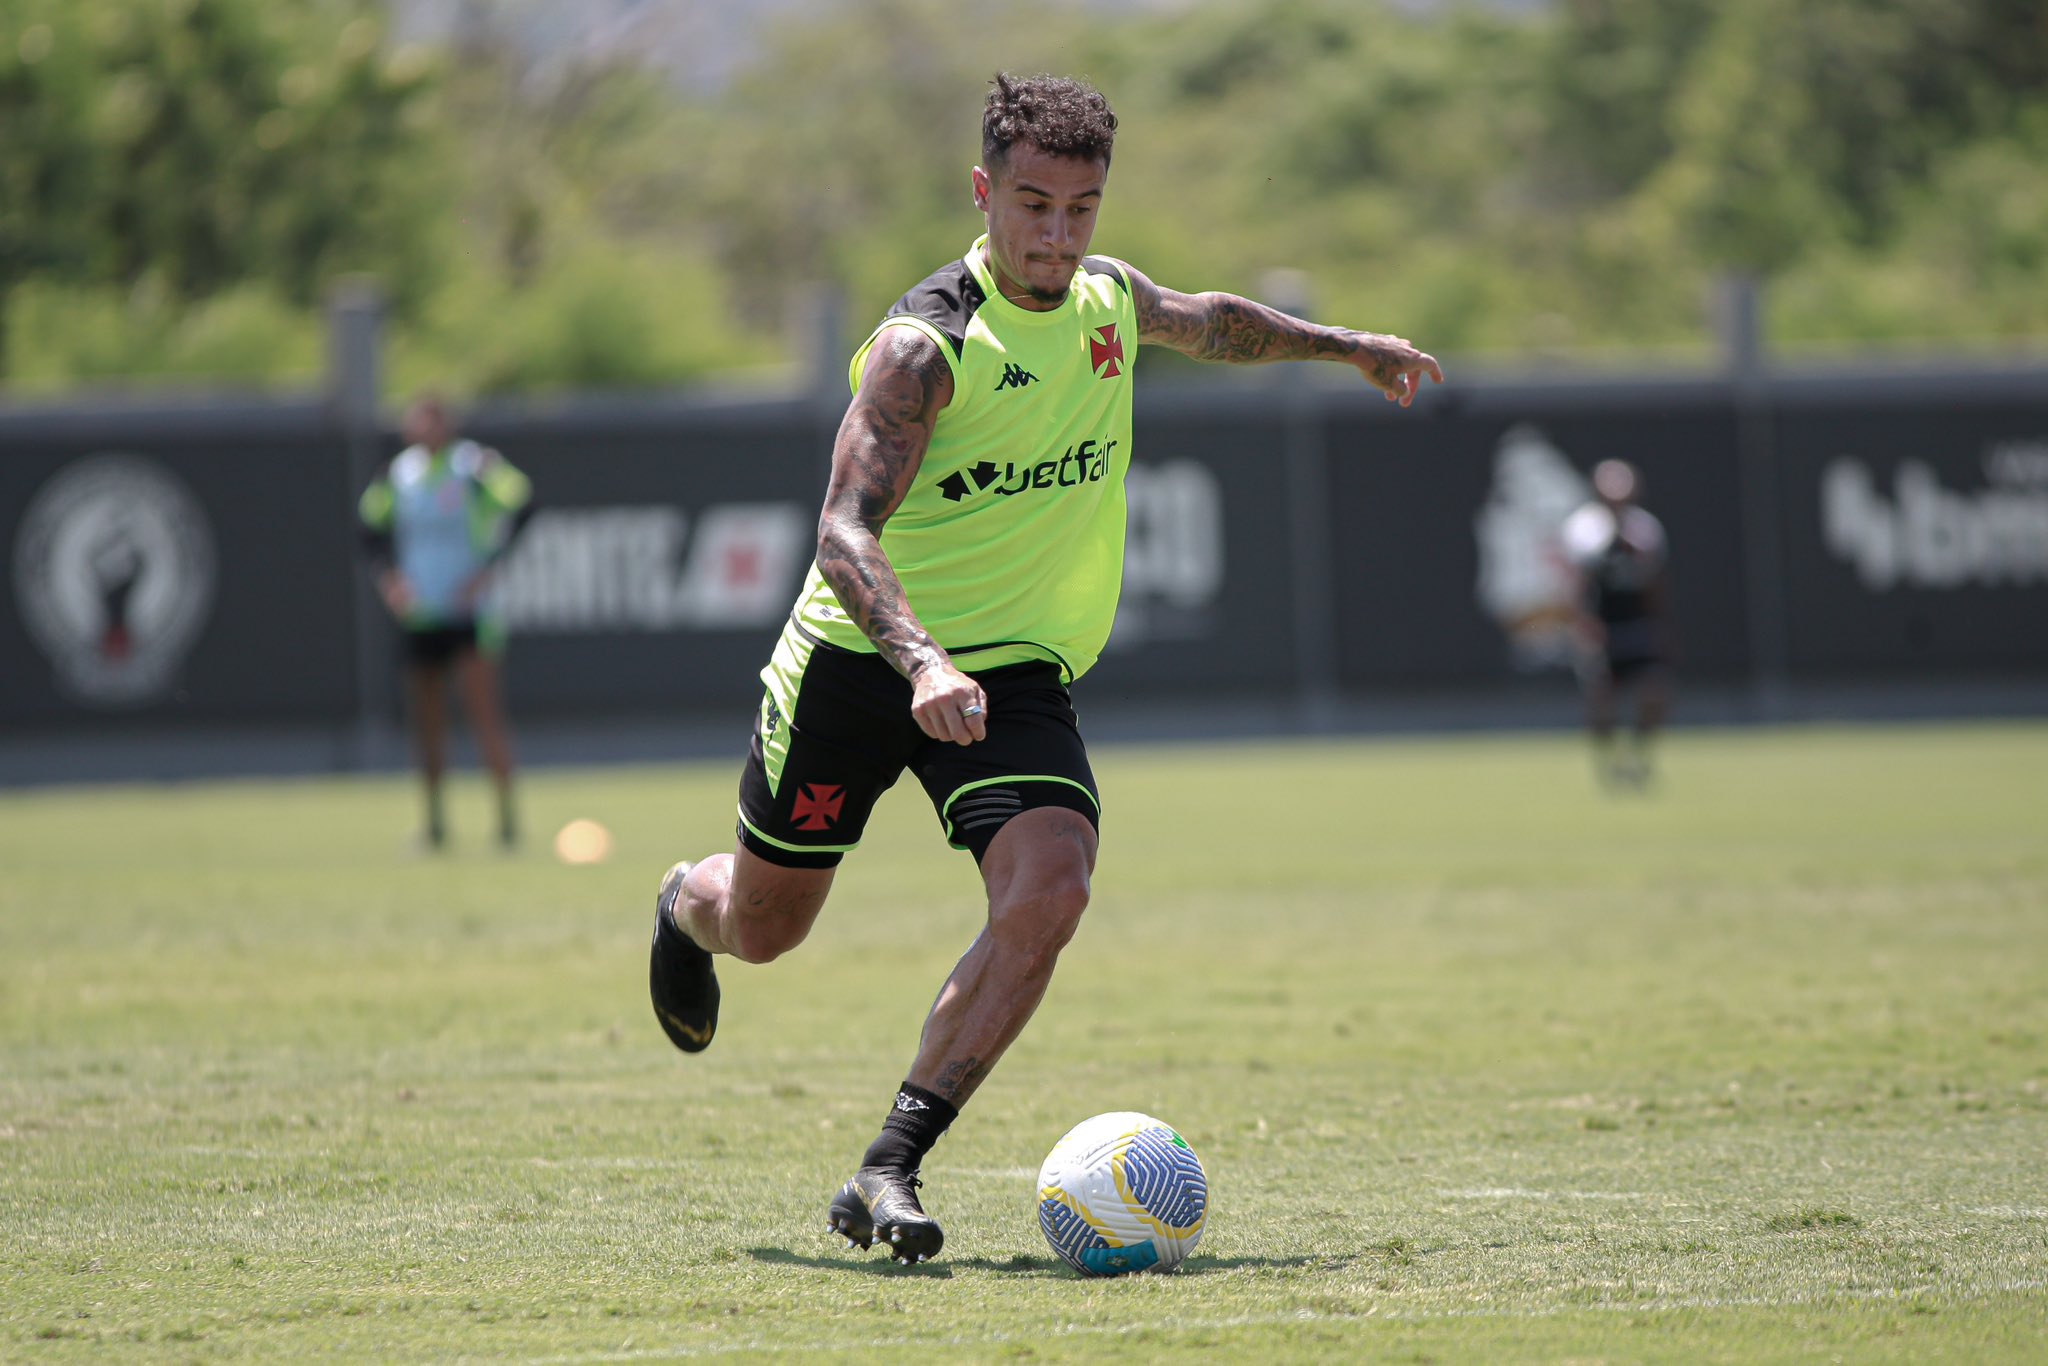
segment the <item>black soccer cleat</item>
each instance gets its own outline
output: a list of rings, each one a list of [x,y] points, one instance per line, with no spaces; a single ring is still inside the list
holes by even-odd
[[[671,1042],[681,1051],[699,1053],[711,1043],[716,1027],[721,994],[713,966],[713,955],[697,944],[676,924],[672,913],[691,864],[679,861],[664,876],[657,895],[656,922],[651,949],[650,990],[655,1015]]]
[[[862,1167],[840,1190],[828,1209],[828,1230],[846,1238],[848,1247],[866,1250],[879,1241],[895,1260],[905,1265],[925,1261],[939,1253],[944,1239],[942,1228],[923,1211],[915,1191],[922,1184],[915,1174],[906,1174],[885,1166]]]

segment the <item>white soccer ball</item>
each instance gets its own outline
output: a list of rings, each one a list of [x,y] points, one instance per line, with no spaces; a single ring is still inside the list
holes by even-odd
[[[1208,1202],[1207,1176],[1196,1153],[1173,1127],[1140,1112],[1114,1112],[1095,1116],[1074,1127],[1054,1147],[1038,1173],[1039,1223],[1053,1251],[1083,1275],[1108,1276],[1148,1270],[1164,1272],[1176,1269],[1197,1244],[1205,1226]]]

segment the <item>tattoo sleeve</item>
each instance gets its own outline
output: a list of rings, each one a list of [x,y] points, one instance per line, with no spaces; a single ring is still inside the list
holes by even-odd
[[[1163,346],[1199,360],[1246,364],[1273,361],[1346,358],[1370,347],[1373,335],[1311,323],[1251,300],[1225,293],[1184,294],[1160,287],[1135,270],[1129,271],[1141,342]]]
[[[913,328],[891,327],[876,339],[859,389],[842,422],[835,441],[831,475],[819,524],[817,565],[845,611],[897,670],[909,679],[947,657],[912,612],[901,583],[879,542],[883,527],[907,493],[927,449],[938,413],[953,396],[951,370],[936,344]]]

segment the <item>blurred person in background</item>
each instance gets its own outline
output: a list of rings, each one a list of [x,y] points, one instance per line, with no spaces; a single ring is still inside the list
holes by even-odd
[[[438,850],[448,839],[442,787],[448,748],[448,684],[452,674],[496,791],[499,843],[510,849],[518,839],[513,787],[513,761],[498,676],[506,636],[489,594],[493,573],[533,510],[530,480],[498,452],[459,436],[445,401],[431,393],[415,400],[404,414],[402,432],[408,444],[360,496],[359,512],[370,548],[378,593],[400,628],[415,751],[426,795],[425,844]]]
[[[1131,427],[1131,365],[1142,342],[1225,363],[1320,359],[1346,364],[1404,408],[1438,364],[1400,338],[1312,324],[1229,293],[1178,294],[1115,258],[1086,255],[1106,186],[1116,121],[1101,93],[1076,80],[1002,75],[995,79],[983,113],[983,162],[970,175],[986,234],[900,299],[852,360],[853,397],[835,440],[814,565],[768,667],[749,761],[742,775],[737,849],[670,868],[658,891],[649,980],[657,1018],[675,1046],[694,1053],[712,1042],[720,996],[713,955],[764,964],[799,945],[820,913],[842,856],[857,845],[875,801],[908,767],[931,798],[949,843],[975,857],[987,892],[987,923],[943,984],[879,1135],[828,1207],[827,1225],[863,1249],[879,1241],[899,1262],[924,1261],[944,1240],[916,1194],[920,1162],[1031,1018],[1088,902],[1097,848],[1099,798],[1067,686],[1095,662],[1109,634],[1121,587]],[[888,970],[845,986],[848,1002],[926,990]]]
[[[1602,461],[1593,472],[1595,499],[1573,511],[1562,526],[1562,553],[1577,576],[1577,633],[1580,644],[1579,671],[1598,774],[1612,788],[1645,788],[1652,777],[1652,741],[1667,715],[1670,701],[1672,652],[1667,609],[1666,536],[1660,521],[1638,503],[1642,483],[1634,467],[1622,460]],[[1634,725],[1625,741],[1616,735],[1622,694],[1634,696]]]

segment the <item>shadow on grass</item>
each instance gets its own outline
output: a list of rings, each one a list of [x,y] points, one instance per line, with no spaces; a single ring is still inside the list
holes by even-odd
[[[1084,1279],[1056,1257],[1017,1255],[1005,1258],[943,1256],[941,1260],[905,1266],[878,1252],[806,1254],[779,1247],[754,1247],[748,1253],[759,1263],[857,1272],[874,1275],[949,1278],[953,1267],[1013,1275],[1075,1279]],[[1194,1256],[1172,1275],[1197,1276],[1249,1269],[1296,1269],[1323,1264],[1327,1259],[1306,1256],[1284,1257],[1219,1257]]]
[[[850,1251],[818,1255],[804,1254],[780,1247],[754,1247],[748,1253],[758,1262],[788,1266],[800,1266],[875,1275],[946,1279],[951,1277],[954,1265],[971,1266],[976,1264],[973,1259],[951,1259],[904,1265],[878,1251],[870,1252]]]

